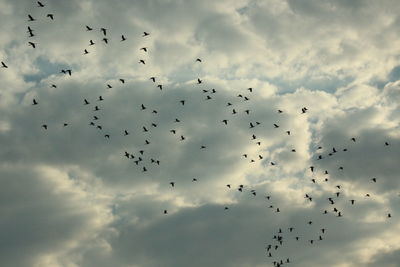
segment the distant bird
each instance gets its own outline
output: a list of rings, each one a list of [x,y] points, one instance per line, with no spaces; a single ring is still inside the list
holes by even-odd
[[[28,15],[29,21],[32,22],[36,20],[29,14]],[[29,28],[29,27],[28,26],[28,28]]]
[[[86,100],[88,99],[84,99],[84,105],[89,105],[90,103]]]
[[[155,78],[157,77],[150,77],[150,81],[151,79],[154,83],[155,82]]]
[[[44,7],[45,5],[39,1],[37,1],[38,5],[38,7]]]
[[[32,42],[28,42],[28,44],[34,48],[36,48],[36,43]]]
[[[197,80],[198,85],[199,84],[203,83],[202,82],[202,81],[199,77]]]
[[[110,135],[109,134],[105,134],[104,137],[109,139],[110,137]]]
[[[104,38],[101,40],[105,42],[105,44],[108,44],[108,38]]]
[[[123,35],[121,35],[121,41],[123,41],[127,40],[125,36]]]
[[[176,130],[173,129],[169,131],[172,132],[170,133],[176,134]]]
[[[222,121],[226,126],[228,121],[227,119],[226,119],[222,120]]]
[[[143,37],[151,35],[150,34],[146,32],[143,32],[142,38]]]
[[[84,54],[88,54],[89,53],[87,49],[84,49]]]
[[[180,137],[181,142],[182,141],[186,139],[185,138],[182,134]]]
[[[125,80],[123,79],[119,79],[119,80],[123,85],[125,82]]]
[[[147,47],[143,47],[139,49],[142,50],[145,52],[149,51],[147,49]]]
[[[168,214],[167,210],[164,210],[164,214]]]
[[[54,15],[52,14],[47,14],[47,18],[48,17],[52,20],[54,20]]]
[[[195,178],[193,178],[192,181],[193,182],[197,181],[197,179]]]
[[[92,31],[94,29],[86,25],[87,32],[88,31]]]
[[[387,142],[385,142],[385,146],[389,146],[389,143]]]
[[[202,61],[199,57],[198,59],[197,57],[196,62],[202,62]]]
[[[68,123],[63,123],[63,127],[69,126],[68,125]]]
[[[279,109],[278,108],[278,113],[283,113],[283,111]]]
[[[90,44],[89,45],[91,46],[95,44],[92,39],[91,41],[90,39]]]
[[[45,124],[43,124],[42,127],[43,128],[46,130],[47,130],[48,126]]]
[[[300,110],[302,110],[302,113],[306,113],[307,110],[309,110],[305,107],[304,107]]]
[[[108,29],[102,28],[99,30],[104,34],[102,35],[106,36],[107,30]]]
[[[28,27],[28,31],[26,31],[30,34],[29,37],[33,37],[36,35],[33,34],[33,30],[29,25]]]
[[[389,218],[391,218],[392,217],[390,213],[388,213],[387,216]]]
[[[102,96],[100,95],[98,99],[98,101],[103,101],[104,100]]]
[[[31,105],[38,105],[38,101],[37,103],[36,99],[33,99],[33,104]]]
[[[173,188],[175,186],[175,182],[170,182],[170,184]]]
[[[161,84],[157,85],[157,86],[161,91],[162,89],[163,88]]]
[[[371,179],[375,184],[377,182],[377,178],[373,178]]]
[[[279,125],[275,124],[273,124],[275,128],[279,128]]]
[[[145,110],[146,108],[142,103],[141,106],[141,110]]]
[[[356,142],[356,139],[353,137],[350,139],[354,142]]]
[[[1,62],[2,68],[8,68],[8,67],[2,60]]]
[[[139,59],[139,64],[145,64],[145,62],[142,58],[140,61]]]
[[[354,205],[355,201],[356,200],[350,200],[351,204]]]
[[[130,133],[126,130],[124,130],[124,136],[130,135],[128,134]]]
[[[179,101],[184,107],[185,101],[185,100],[181,100]]]
[[[250,92],[254,91],[253,90],[253,88],[248,88],[247,90]]]
[[[54,84],[52,84],[51,86],[52,88],[56,88],[58,87]]]

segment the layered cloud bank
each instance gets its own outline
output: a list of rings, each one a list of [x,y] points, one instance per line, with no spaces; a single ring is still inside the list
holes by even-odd
[[[1,266],[275,266],[346,266],[396,266],[400,261],[399,244],[400,184],[399,180],[400,136],[399,5],[394,1],[236,1],[103,1],[41,1],[44,7],[35,2],[0,0],[0,59],[4,64],[0,71],[2,86],[0,93],[0,188],[1,231],[0,258]],[[60,71],[71,69],[71,76]]]

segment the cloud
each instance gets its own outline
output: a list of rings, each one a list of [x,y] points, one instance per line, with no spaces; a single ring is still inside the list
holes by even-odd
[[[35,3],[0,1],[0,22],[4,26],[0,39],[0,59],[10,67],[0,69],[3,88],[0,94],[0,175],[2,182],[0,206],[6,216],[1,225],[3,241],[0,250],[3,266],[261,266],[289,258],[297,266],[390,266],[396,262],[399,203],[398,193],[399,123],[399,82],[396,77],[398,62],[398,8],[394,2],[354,1],[187,1],[93,1],[45,2],[45,8],[38,8]],[[268,257],[265,246],[278,244],[273,235],[282,235],[283,243]],[[103,40],[102,27],[107,28],[108,45]],[[28,37],[27,25],[34,29],[35,37]],[[72,76],[62,74],[61,69],[72,69]],[[29,47],[27,41],[37,42],[37,49]],[[37,21],[28,22],[27,14],[31,14]],[[54,22],[45,16],[54,12]],[[334,207],[344,215],[340,218]],[[142,37],[144,30],[151,35]],[[94,31],[86,31],[86,24]],[[32,105],[33,98],[40,104]],[[155,83],[148,79],[156,76]]]

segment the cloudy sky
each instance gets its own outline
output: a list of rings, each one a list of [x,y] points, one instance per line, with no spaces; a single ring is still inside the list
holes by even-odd
[[[400,7],[397,1],[346,0],[201,0],[101,0],[41,1],[42,7],[35,1],[19,0],[0,0],[0,122],[0,266],[71,267],[186,267],[219,266],[223,267],[272,266],[331,266],[399,266],[400,258],[400,165]],[[71,70],[72,75],[64,74],[61,70]]]

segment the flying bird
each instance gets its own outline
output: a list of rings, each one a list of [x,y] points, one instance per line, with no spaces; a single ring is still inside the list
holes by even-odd
[[[47,14],[47,17],[51,19],[52,20],[54,20],[54,15],[52,14]]]
[[[2,68],[8,68],[8,67],[2,60],[1,62]]]

